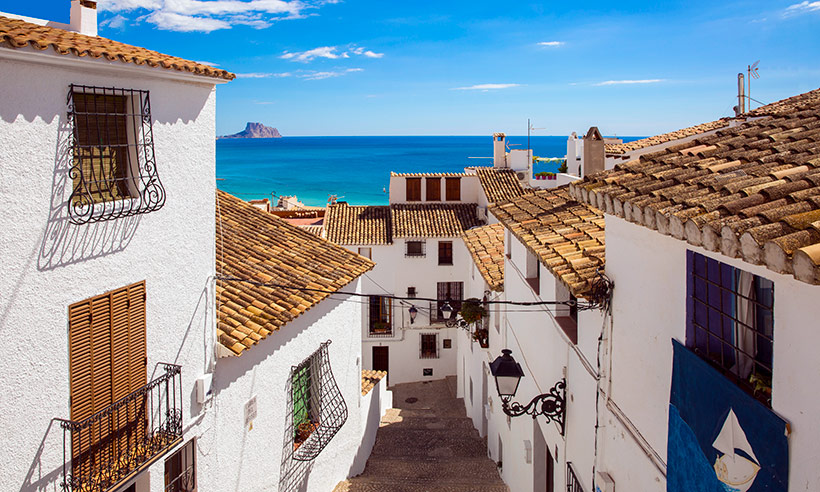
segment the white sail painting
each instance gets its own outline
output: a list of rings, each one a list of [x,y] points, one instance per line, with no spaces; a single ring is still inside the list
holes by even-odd
[[[730,409],[722,428],[712,446],[722,454],[717,457],[714,467],[718,480],[727,485],[732,490],[739,492],[747,492],[752,485],[760,469],[760,465],[734,412]],[[736,453],[737,450],[743,451],[749,458]]]

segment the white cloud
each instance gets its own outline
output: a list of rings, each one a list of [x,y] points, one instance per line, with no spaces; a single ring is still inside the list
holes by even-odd
[[[337,49],[336,47],[319,47],[307,51],[290,53],[291,52],[286,52],[279,58],[301,62],[309,62],[316,58],[338,59],[346,54],[341,54],[336,53]]]
[[[549,47],[556,47],[561,46],[565,44],[563,41],[544,41],[546,42],[542,42],[536,43],[540,46]]]
[[[129,21],[123,16],[118,14],[110,18],[104,20],[99,23],[102,26],[111,28],[119,30],[123,28]]]
[[[820,11],[820,1],[804,1],[799,3],[791,5],[785,9],[783,15],[786,17],[800,15],[811,12],[816,12]]]
[[[594,86],[601,86],[620,85],[643,84],[650,84],[664,82],[666,79],[641,79],[637,80],[610,80],[592,84]]]
[[[100,24],[112,26],[125,25],[124,20],[117,19],[124,14],[142,10],[142,16],[131,20],[144,20],[157,25],[160,29],[176,31],[194,31],[209,32],[219,29],[227,29],[235,25],[246,25],[259,29],[268,27],[274,22],[280,20],[304,18],[310,15],[308,11],[328,3],[322,0],[252,0],[248,1],[238,0],[99,0],[99,10],[116,15],[111,20],[105,20]]]
[[[369,58],[380,58],[385,55],[382,53],[377,53],[362,47],[353,47],[346,51],[339,52],[340,47],[330,46],[316,48],[302,52],[285,52],[279,58],[300,62],[309,62],[317,58],[336,59],[346,59],[351,57],[351,55],[363,56]]]
[[[320,80],[337,77],[343,76],[349,73],[360,72],[364,70],[360,68],[349,68],[349,69],[338,71],[311,71],[305,72],[299,75],[302,78],[306,80]]]
[[[453,88],[452,90],[480,90],[485,91],[511,88],[521,86],[521,84],[494,84],[481,84],[470,86]]]
[[[262,73],[259,72],[255,73],[236,73],[237,78],[281,78],[290,77],[294,75],[289,72],[273,73]]]

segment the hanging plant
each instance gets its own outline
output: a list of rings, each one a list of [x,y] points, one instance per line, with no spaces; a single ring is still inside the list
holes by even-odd
[[[480,300],[476,298],[472,298],[465,300],[461,308],[461,315],[465,322],[472,324],[480,321],[487,313]]]

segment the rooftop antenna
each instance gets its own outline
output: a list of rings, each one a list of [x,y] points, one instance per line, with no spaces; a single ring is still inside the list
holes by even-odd
[[[531,148],[530,143],[530,137],[531,131],[540,130],[546,128],[535,128],[531,123],[531,121],[528,117],[528,133],[527,148],[528,152]]]
[[[758,66],[760,60],[756,60],[752,65],[747,65],[747,75],[748,73],[747,81],[748,87],[746,96],[749,101],[749,110],[751,110],[751,104],[752,100],[751,95],[751,78],[759,79]]]

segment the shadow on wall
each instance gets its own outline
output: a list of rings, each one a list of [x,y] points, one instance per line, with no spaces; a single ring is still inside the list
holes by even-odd
[[[60,490],[63,479],[62,476],[63,472],[62,465],[52,470],[43,470],[42,456],[47,444],[50,446],[56,446],[61,445],[59,440],[62,436],[57,436],[52,434],[52,429],[56,429],[58,434],[61,429],[58,424],[55,426],[55,420],[51,420],[48,426],[20,489],[20,492],[35,492],[56,490]]]
[[[283,438],[283,445],[281,457],[279,485],[279,492],[301,492],[307,490],[308,480],[313,466],[314,460],[304,461],[294,459],[294,431],[293,426],[286,423]],[[290,376],[286,382],[287,406],[286,419],[292,417],[293,413],[292,384]]]
[[[44,271],[94,258],[106,256],[124,250],[133,238],[142,216],[134,216],[79,225],[69,222],[68,201],[74,185],[70,173],[73,161],[72,142],[72,128],[66,117],[60,117],[51,195],[48,217],[38,258],[38,269]]]

